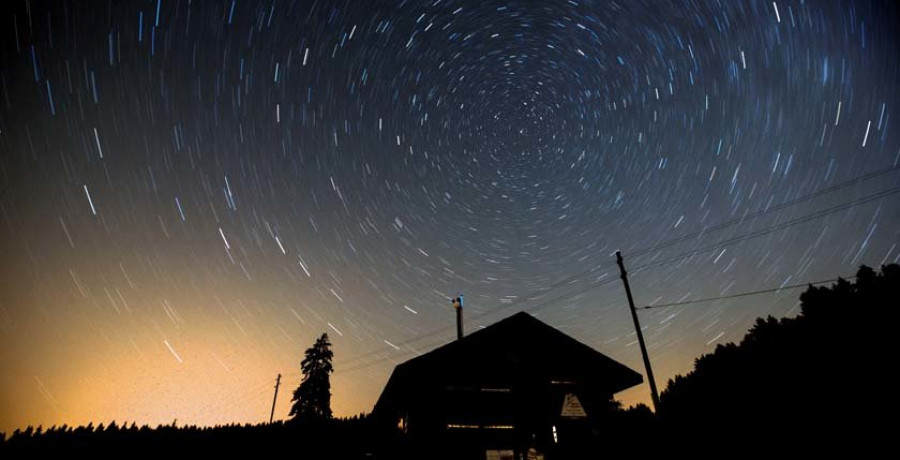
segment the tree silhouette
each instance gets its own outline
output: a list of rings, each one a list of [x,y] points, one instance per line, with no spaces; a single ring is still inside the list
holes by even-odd
[[[330,375],[333,371],[332,361],[333,353],[330,349],[330,344],[327,334],[323,333],[321,337],[317,339],[314,345],[305,351],[305,356],[301,363],[301,370],[303,374],[303,378],[298,388],[294,391],[292,400],[293,404],[289,414],[296,420],[304,419],[313,420],[330,419],[332,415],[330,404],[331,395],[330,388]]]

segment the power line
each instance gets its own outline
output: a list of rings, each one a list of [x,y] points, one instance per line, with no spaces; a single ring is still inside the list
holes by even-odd
[[[747,222],[763,216],[840,190],[858,184],[880,177],[900,169],[900,165],[893,165],[864,174],[806,194],[772,206],[766,206],[754,212],[746,213],[743,216],[726,221],[674,238],[664,241],[654,246],[629,252],[629,256],[637,256],[669,247],[682,242],[738,224]]]
[[[682,260],[704,252],[707,252],[744,241],[750,239],[765,235],[813,220],[841,211],[855,207],[900,192],[900,187],[895,187],[847,203],[822,210],[809,215],[790,220],[780,224],[761,229],[751,233],[728,239],[710,246],[687,252],[669,259],[644,265],[636,268],[634,270],[657,267]]]
[[[676,244],[705,234],[723,229],[735,224],[749,221],[770,213],[778,211],[786,208],[833,192],[865,181],[879,177],[896,170],[900,169],[900,165],[885,168],[839,183],[773,206],[767,207],[761,210],[727,221],[675,238],[663,242],[652,247],[630,252],[629,256],[637,256],[672,246]]]
[[[644,310],[664,308],[708,302],[718,300],[722,300],[750,296],[794,289],[804,287],[835,282],[841,279],[848,280],[857,278],[855,276],[844,277],[812,282],[794,284],[776,288],[772,288],[735,294],[697,299],[686,301],[646,306],[637,308],[637,310]]]

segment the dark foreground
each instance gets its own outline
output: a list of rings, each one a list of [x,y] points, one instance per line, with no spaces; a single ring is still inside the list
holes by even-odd
[[[613,408],[596,422],[584,428],[585,437],[577,442],[564,440],[543,448],[544,459],[595,458],[623,455],[645,457],[677,454],[699,457],[742,457],[754,454],[782,456],[786,454],[815,455],[896,456],[894,416],[897,412],[891,384],[897,346],[894,339],[900,305],[900,265],[883,266],[879,273],[867,267],[860,268],[854,282],[842,280],[830,287],[810,288],[800,296],[801,312],[796,318],[760,318],[739,344],[719,345],[715,352],[697,358],[693,372],[670,381],[662,394],[659,416],[643,406],[626,410]],[[406,458],[474,458],[457,455],[465,442],[440,432],[427,439],[409,439],[388,423],[364,416],[345,419],[215,427],[110,425],[106,426],[31,428],[2,435],[0,458],[29,458],[43,455],[140,457],[309,458],[385,459]],[[514,458],[528,458],[525,445]]]

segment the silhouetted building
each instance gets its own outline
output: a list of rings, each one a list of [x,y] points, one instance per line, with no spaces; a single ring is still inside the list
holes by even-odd
[[[558,458],[588,442],[596,443],[605,416],[614,410],[613,394],[643,382],[641,375],[522,311],[481,330],[396,366],[372,413],[376,421],[394,433],[393,438],[401,448],[430,451],[430,457],[480,458],[503,460],[517,458]]]

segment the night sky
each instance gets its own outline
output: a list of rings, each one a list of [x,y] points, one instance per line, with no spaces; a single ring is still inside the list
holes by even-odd
[[[900,97],[900,8],[892,2],[704,1],[256,1],[4,2],[0,34],[0,432],[27,425],[121,421],[206,424],[267,421],[277,373],[284,374],[275,418],[286,418],[303,351],[327,331],[335,349],[332,405],[337,416],[370,411],[394,365],[455,338],[451,295],[464,294],[467,332],[523,310],[642,373],[641,357],[613,253],[622,250],[638,307],[784,287],[778,292],[642,311],[640,315],[659,386],[719,344],[740,339],[757,316],[798,314],[798,284],[854,275],[859,264],[878,266],[900,259],[900,139],[896,120]],[[649,401],[649,389],[645,384],[616,395],[625,405]]]

